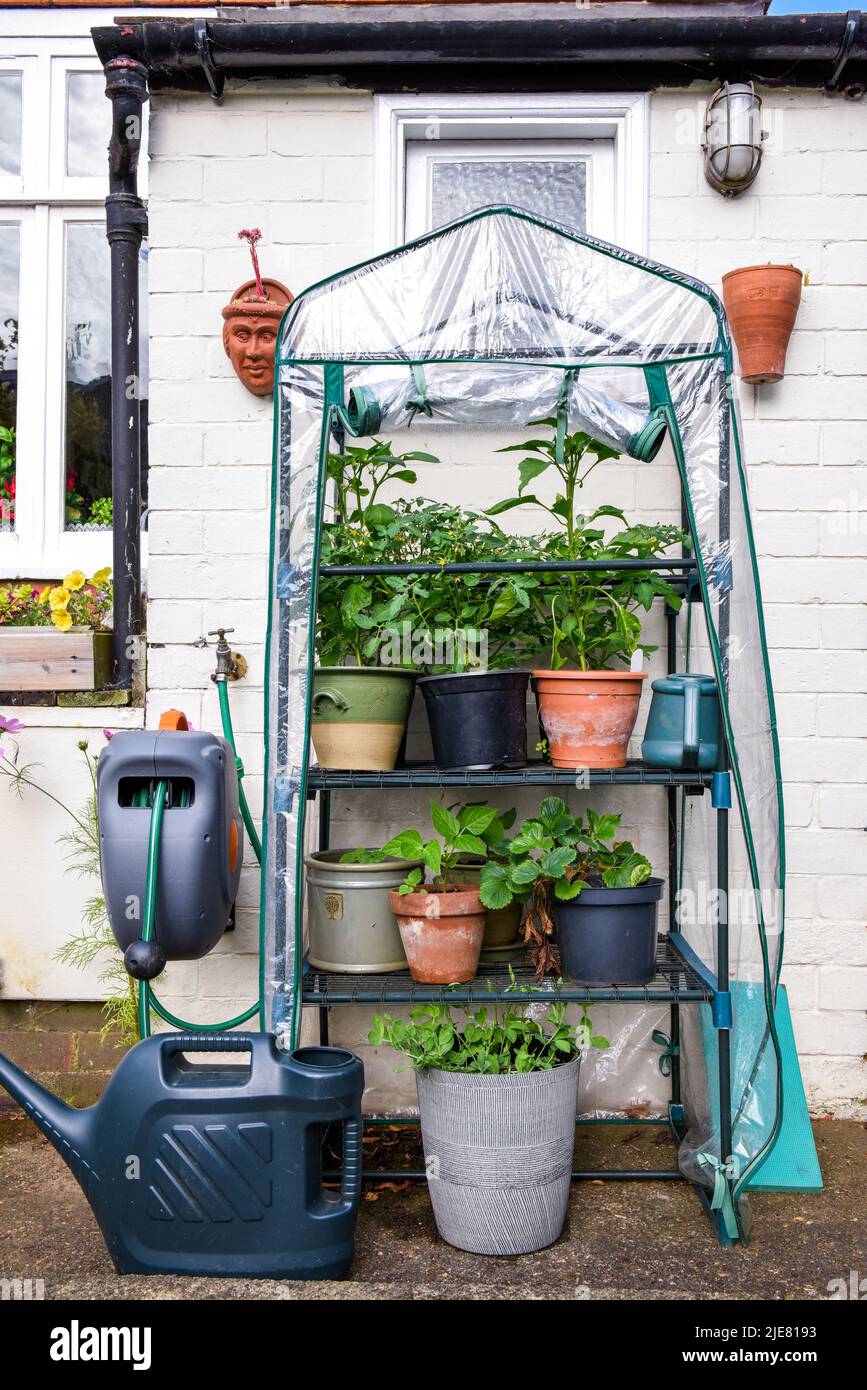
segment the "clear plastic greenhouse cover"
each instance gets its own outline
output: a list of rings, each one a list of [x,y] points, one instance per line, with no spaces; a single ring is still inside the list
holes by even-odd
[[[680,476],[705,605],[685,604],[678,619],[680,647],[691,668],[713,671],[719,685],[735,796],[729,817],[728,914],[730,941],[732,1152],[720,1152],[716,1025],[708,1004],[681,1004],[681,1044],[687,1131],[678,1159],[687,1176],[713,1190],[717,1205],[730,1177],[741,1235],[748,1219],[742,1193],[777,1134],[781,1105],[780,1066],[772,1009],[782,956],[784,864],[781,791],[773,705],[739,428],[733,404],[731,347],[723,309],[709,287],[678,272],[512,208],[489,208],[314,286],[296,298],[281,324],[276,381],[266,771],[266,855],[263,862],[264,984],[268,1024],[285,1048],[293,1045],[299,1031],[304,842],[317,566],[328,446],[336,410],[361,434],[407,427],[418,411],[439,428],[486,429],[528,423],[565,403],[570,422],[639,459],[654,456],[644,445],[663,422]],[[707,970],[725,982],[725,963],[717,960],[717,910],[727,910],[714,896],[719,815],[708,793],[684,799],[680,900],[700,905],[679,918],[679,933]]]

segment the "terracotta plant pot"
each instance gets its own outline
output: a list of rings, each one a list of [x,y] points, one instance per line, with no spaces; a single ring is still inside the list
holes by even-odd
[[[625,766],[628,742],[637,718],[643,681],[648,673],[616,670],[584,671],[563,669],[558,671],[538,670],[533,672],[533,684],[538,703],[540,725],[547,741],[552,764],[556,767],[575,768],[617,768]]]
[[[389,893],[389,904],[396,918],[412,978],[421,984],[450,984],[467,982],[475,977],[485,929],[486,914],[477,888],[460,883],[446,892],[400,894],[394,890]]]
[[[276,339],[281,317],[294,295],[280,282],[266,277],[262,282],[266,298],[260,298],[255,280],[247,281],[235,291],[229,304],[222,309],[224,350],[243,385],[254,395],[267,396],[272,394],[274,382]]]
[[[750,384],[776,383],[784,377],[787,346],[794,324],[801,296],[802,272],[793,266],[769,264],[736,269],[723,276],[723,299],[738,352],[741,379]]]

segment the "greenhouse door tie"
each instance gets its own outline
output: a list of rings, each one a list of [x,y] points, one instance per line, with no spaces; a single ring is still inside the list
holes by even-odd
[[[740,1237],[730,1184],[738,1176],[738,1160],[731,1154],[724,1164],[713,1155],[703,1151],[697,1155],[697,1160],[700,1165],[711,1168],[714,1173],[714,1184],[710,1204],[711,1210],[719,1212],[727,1236],[735,1241]]]
[[[674,1043],[666,1034],[659,1030],[652,1030],[652,1040],[664,1049],[658,1061],[659,1070],[662,1076],[667,1077],[671,1075],[674,1059],[679,1058],[681,1050],[678,1044]]]

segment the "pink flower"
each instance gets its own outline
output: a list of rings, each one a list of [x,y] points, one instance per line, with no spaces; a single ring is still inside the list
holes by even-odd
[[[26,727],[22,722],[15,718],[0,715],[0,731],[13,734],[23,731]]]
[[[102,731],[106,741],[110,741],[113,736],[113,732],[105,727]]]

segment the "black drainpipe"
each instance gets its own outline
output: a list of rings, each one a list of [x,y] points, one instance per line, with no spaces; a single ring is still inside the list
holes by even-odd
[[[113,620],[114,688],[130,690],[142,631],[142,600],[140,534],[141,504],[141,386],[139,374],[139,252],[147,227],[147,210],[137,191],[137,173],[142,134],[143,103],[148,99],[147,69],[136,59],[118,55],[105,63],[106,93],[112,104],[112,132],[109,147],[109,193],[106,199],[106,229],[111,251],[111,363],[114,616]]]

